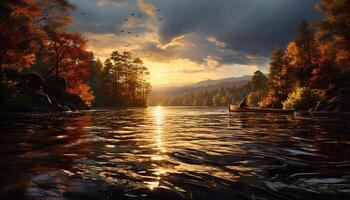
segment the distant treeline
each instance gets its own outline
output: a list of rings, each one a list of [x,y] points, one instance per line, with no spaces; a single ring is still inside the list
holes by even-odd
[[[248,104],[252,106],[305,109],[313,108],[318,104],[316,109],[334,111],[350,111],[350,18],[350,3],[346,0],[323,0],[317,5],[317,9],[323,13],[325,17],[321,21],[311,25],[305,20],[302,21],[296,32],[295,39],[288,44],[285,50],[277,46],[273,52],[270,61],[269,75],[266,78],[259,70],[255,73],[252,81],[243,86],[228,88],[222,88],[197,92],[188,93],[180,96],[164,99],[159,103],[163,105],[187,105],[216,106],[227,105],[230,103],[237,103],[247,96]]]
[[[220,86],[216,88],[211,87],[207,89],[197,90],[192,92],[188,92],[182,95],[164,98],[156,99],[152,99],[150,103],[152,105],[177,106],[226,106],[231,103],[237,104],[249,95],[252,91],[257,90],[261,87],[266,87],[266,78],[262,72],[257,71],[251,81],[247,81],[246,83],[239,82],[234,84],[234,86],[230,87],[226,87]],[[262,81],[259,80],[262,79]]]

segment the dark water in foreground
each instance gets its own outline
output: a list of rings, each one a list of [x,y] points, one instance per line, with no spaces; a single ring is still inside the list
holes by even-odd
[[[102,110],[80,113],[52,115],[0,116],[0,199],[171,199],[225,199],[252,200],[297,199],[314,200],[350,199],[350,121],[338,118],[316,117],[308,118],[283,115],[273,115],[233,114],[229,117],[226,109],[209,108],[151,107],[146,109]]]

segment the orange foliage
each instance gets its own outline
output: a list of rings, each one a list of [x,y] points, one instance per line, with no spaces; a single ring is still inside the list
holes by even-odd
[[[338,77],[339,73],[339,69],[336,65],[334,61],[335,61],[335,55],[331,44],[322,44],[318,49],[318,53],[319,57],[317,61],[316,66],[313,70],[312,72],[311,85],[313,88],[323,89],[328,88],[329,84],[335,81]]]
[[[87,43],[79,33],[67,33],[64,32],[60,33],[51,33],[49,41],[47,43],[47,47],[49,51],[47,57],[49,60],[53,60],[56,65],[53,67],[64,68],[68,68],[73,67],[82,63],[86,62],[86,58],[90,55],[87,51]],[[51,73],[54,71],[50,71]]]
[[[284,57],[285,60],[288,61],[289,64],[293,66],[297,66],[298,67],[302,65],[301,54],[299,48],[296,43],[296,42],[292,41],[294,42],[290,42],[285,52]]]
[[[350,52],[349,50],[345,50],[343,49],[338,51],[335,59],[336,63],[340,66],[343,66],[345,68],[350,68]]]
[[[259,102],[259,106],[262,107],[271,107],[271,106],[276,104],[280,102],[281,101],[277,94],[273,94],[275,93],[272,91],[270,91],[266,98],[265,98]]]
[[[94,98],[89,86],[85,82],[89,75],[89,66],[91,58],[91,53],[87,51],[87,44],[83,37],[78,33],[59,33],[51,36],[52,39],[48,42],[48,46],[49,50],[47,57],[49,63],[54,63],[55,65],[49,71],[47,75],[52,75],[54,74],[62,76],[66,78],[68,83],[68,91],[78,95],[89,105]]]
[[[0,6],[1,11],[0,16],[0,38],[2,39],[0,43],[0,66],[14,66],[20,69],[28,66],[33,63],[34,57],[33,55],[37,50],[41,41],[45,38],[45,34],[43,30],[38,27],[36,23],[35,18],[39,13],[39,12],[34,1],[29,0],[23,1],[6,1],[2,2]]]
[[[52,35],[51,40],[48,44],[49,51],[47,57],[47,63],[54,63],[54,67],[49,70],[47,76],[55,74],[65,77],[67,79],[68,87],[68,91],[75,94],[79,95],[89,106],[94,98],[89,86],[85,82],[89,75],[89,66],[91,58],[91,53],[87,51],[87,43],[79,33],[59,33]]]
[[[75,87],[70,87],[68,88],[68,92],[75,94],[77,94],[87,105],[91,106],[91,103],[95,98],[90,88],[86,83],[80,82],[79,83],[74,86]]]

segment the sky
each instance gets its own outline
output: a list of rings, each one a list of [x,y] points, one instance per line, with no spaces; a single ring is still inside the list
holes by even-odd
[[[285,47],[294,37],[296,28],[303,18],[311,22],[319,20],[322,15],[314,9],[317,0],[71,0],[78,7],[73,13],[75,20],[69,29],[81,32],[88,41],[90,50],[103,61],[115,50],[122,51],[130,51],[134,55],[141,58],[150,71],[150,81],[153,86],[173,85],[191,83],[209,79],[218,79],[230,77],[236,77],[253,74],[257,69],[267,73],[270,54],[276,46]]]

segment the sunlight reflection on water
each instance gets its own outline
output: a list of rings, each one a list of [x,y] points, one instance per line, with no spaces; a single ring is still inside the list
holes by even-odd
[[[18,199],[137,199],[253,199],[278,200],[276,199],[316,199],[320,200],[349,199],[350,183],[350,161],[348,156],[350,152],[350,124],[348,119],[309,117],[307,120],[285,115],[264,115],[228,114],[225,108],[165,107],[159,106],[141,109],[99,110],[66,115],[38,115],[21,118],[5,118],[0,123],[2,127],[0,137],[0,199],[9,199],[14,196]]]

